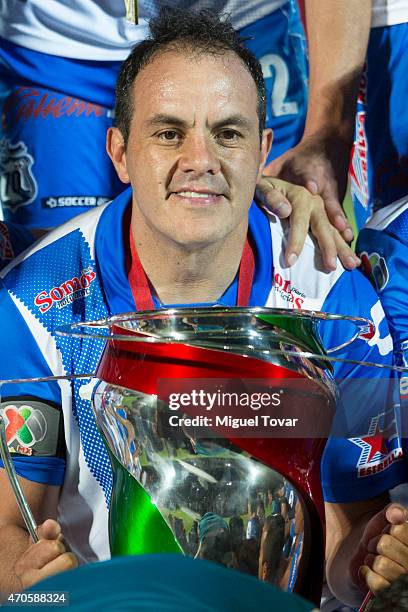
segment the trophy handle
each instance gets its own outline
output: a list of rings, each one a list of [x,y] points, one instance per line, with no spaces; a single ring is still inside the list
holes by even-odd
[[[374,601],[374,596],[373,594],[370,590],[366,595],[360,607],[358,612],[369,612]]]
[[[21,514],[28,531],[34,543],[38,542],[39,540],[36,530],[37,526],[36,522],[30,507],[20,485],[11,457],[7,444],[6,431],[6,427],[4,419],[0,410],[0,456],[2,460],[12,489]],[[45,382],[57,380],[69,380],[79,378],[89,378],[93,376],[93,372],[85,374],[64,376],[54,376],[22,379],[0,380],[0,388],[3,383],[9,384],[29,382]]]
[[[355,326],[356,330],[350,339],[343,343],[329,349],[326,349],[326,353],[329,354],[333,353],[345,348],[350,345],[356,340],[361,338],[370,337],[374,336],[376,329],[375,324],[371,320],[358,317],[344,316],[341,315],[333,320],[331,316],[328,320],[348,321]]]
[[[6,472],[20,511],[28,531],[34,543],[38,542],[39,540],[36,530],[37,526],[35,519],[31,511],[31,509],[26,499],[19,482],[17,476],[8,448],[6,437],[5,423],[2,415],[0,413],[0,454],[3,461]]]

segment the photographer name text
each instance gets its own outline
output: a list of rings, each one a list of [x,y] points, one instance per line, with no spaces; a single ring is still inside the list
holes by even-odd
[[[227,415],[211,417],[201,415],[193,417],[188,417],[176,415],[171,415],[168,421],[170,426],[175,427],[224,427],[233,429],[265,427],[284,428],[292,428],[296,427],[299,420],[298,418],[276,418],[265,415],[255,415],[250,418],[238,418]]]

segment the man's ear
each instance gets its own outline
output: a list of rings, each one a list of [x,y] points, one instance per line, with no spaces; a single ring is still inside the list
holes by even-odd
[[[107,132],[106,145],[106,150],[115,168],[119,178],[124,183],[130,183],[129,175],[127,170],[126,153],[124,140],[121,131],[115,127],[110,127]]]
[[[258,175],[258,182],[261,177],[268,157],[270,151],[272,146],[273,138],[273,131],[269,128],[263,130],[261,145],[261,157],[259,170]]]

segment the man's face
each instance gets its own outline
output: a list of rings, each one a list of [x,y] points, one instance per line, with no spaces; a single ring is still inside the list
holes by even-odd
[[[218,242],[234,231],[241,233],[247,222],[247,213],[271,143],[271,131],[265,131],[261,147],[259,139],[259,122],[257,112],[257,91],[253,79],[238,57],[231,52],[220,56],[204,55],[197,59],[186,52],[169,51],[158,55],[138,75],[133,86],[134,108],[128,144],[125,151],[120,131],[112,129],[108,137],[108,148],[120,178],[125,182],[131,182],[134,194],[134,217],[153,231],[187,248],[192,248]]]

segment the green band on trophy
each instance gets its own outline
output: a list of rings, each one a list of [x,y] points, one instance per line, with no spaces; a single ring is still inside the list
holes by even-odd
[[[115,485],[112,496],[110,510],[110,543],[112,555],[117,556],[156,553],[162,552],[181,553],[182,550],[161,513],[141,484],[128,472],[108,449],[111,459],[114,475]]]

